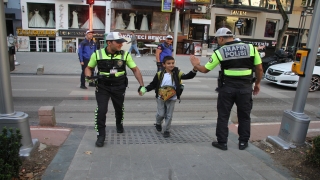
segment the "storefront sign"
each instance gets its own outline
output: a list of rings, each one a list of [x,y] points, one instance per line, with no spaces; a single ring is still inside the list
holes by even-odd
[[[196,3],[210,4],[210,0],[185,0],[185,2]]]
[[[35,36],[39,37],[43,36],[41,37],[54,36],[55,38],[56,34],[56,30],[29,30],[17,29],[17,32],[18,36]]]
[[[138,40],[147,40],[151,41],[154,40],[159,39],[159,41],[164,40],[166,39],[166,35],[149,34],[148,34],[135,34]],[[121,36],[124,38],[131,38],[131,35],[129,34],[121,33]]]
[[[262,46],[271,47],[275,46],[276,42],[271,40],[265,40],[251,39],[247,39],[241,38],[242,41],[245,42],[252,44],[255,46]]]
[[[85,31],[83,30],[58,30],[58,32],[59,36],[66,37],[84,37],[85,35]],[[104,36],[105,31],[103,30],[94,30],[93,37],[97,38],[99,37],[103,38]]]
[[[172,12],[172,8],[173,2],[172,1],[174,0],[162,0],[161,9],[162,12]]]
[[[231,10],[231,15],[247,15],[247,12],[245,11]]]

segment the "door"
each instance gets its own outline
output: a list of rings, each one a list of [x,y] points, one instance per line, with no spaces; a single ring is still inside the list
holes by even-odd
[[[36,40],[37,52],[49,52],[49,38],[47,37],[37,37]]]

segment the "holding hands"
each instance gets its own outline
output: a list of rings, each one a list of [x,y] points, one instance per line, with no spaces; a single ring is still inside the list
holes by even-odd
[[[143,96],[147,91],[147,89],[143,86],[141,86],[138,88],[138,92],[140,96]]]
[[[86,76],[85,79],[85,81],[90,83],[94,82],[94,78],[93,80],[90,76]]]

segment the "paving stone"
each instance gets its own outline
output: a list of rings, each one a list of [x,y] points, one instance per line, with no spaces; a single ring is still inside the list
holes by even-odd
[[[72,180],[87,179],[88,175],[88,172],[90,171],[86,170],[69,170],[66,175],[65,178],[65,179]]]
[[[111,167],[111,158],[107,158],[109,159],[105,159],[102,161],[96,162],[92,162],[91,167],[89,171],[88,176],[90,178],[102,178],[109,177],[110,174],[109,174]]]
[[[74,159],[70,165],[69,169],[72,170],[90,170],[90,169],[92,162],[92,156],[76,156],[78,157]]]

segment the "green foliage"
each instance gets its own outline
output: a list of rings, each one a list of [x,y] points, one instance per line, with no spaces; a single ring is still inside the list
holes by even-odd
[[[315,165],[320,167],[320,136],[318,136],[314,138],[312,142],[312,146],[307,154],[307,160]]]
[[[9,131],[5,126],[2,131],[2,134],[0,134],[0,147],[1,145],[0,154],[0,180],[8,180],[13,178],[14,177],[18,177],[19,173],[19,169],[22,163],[19,155],[20,147],[22,146],[21,142],[22,136],[19,129],[16,129],[16,130],[15,134],[12,128],[9,128]]]

